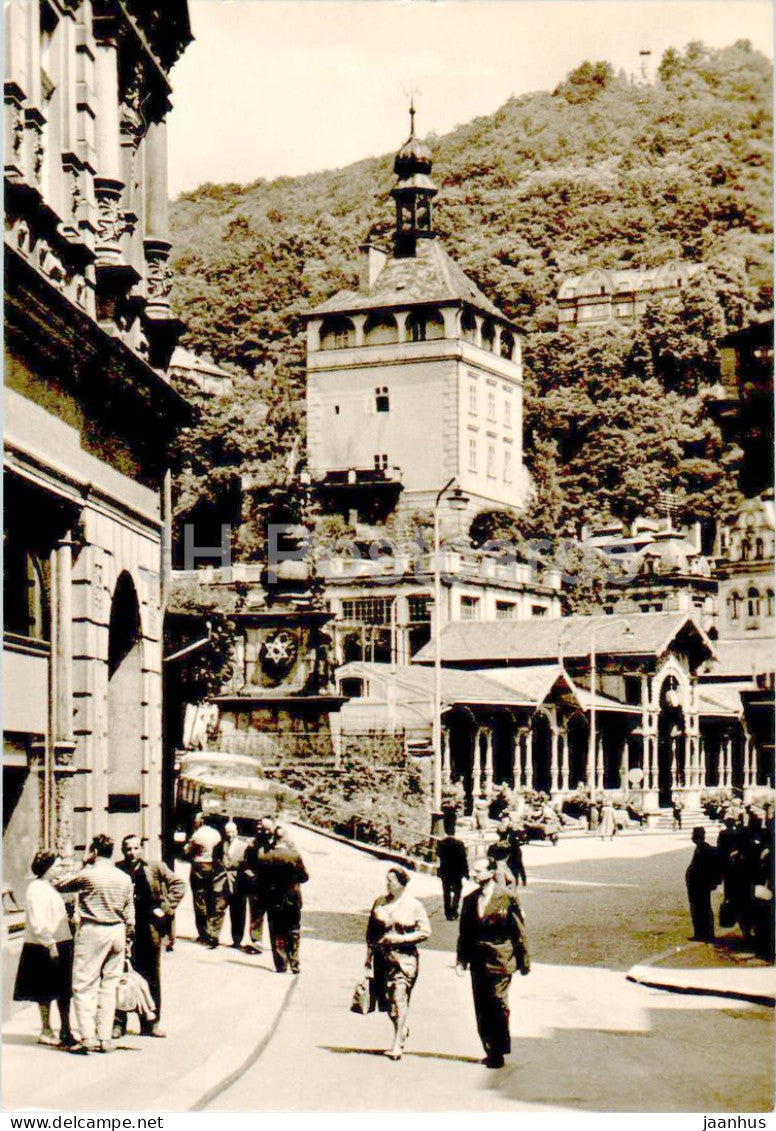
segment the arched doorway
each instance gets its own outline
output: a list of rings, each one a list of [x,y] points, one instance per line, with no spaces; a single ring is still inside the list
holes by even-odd
[[[582,714],[575,714],[569,720],[567,726],[567,737],[569,760],[569,787],[574,791],[581,783],[584,787],[587,783],[587,759],[589,740],[589,725],[587,720]]]
[[[551,730],[549,721],[546,715],[539,713],[534,716],[531,726],[532,742],[533,790],[549,793],[551,789]]]
[[[658,802],[661,807],[669,807],[674,789],[685,784],[685,764],[686,730],[684,713],[680,704],[679,684],[675,676],[669,676],[662,686],[659,700],[660,710],[658,725]]]
[[[109,831],[116,841],[131,833],[140,834],[143,751],[143,702],[142,641],[138,600],[134,584],[129,574],[125,572],[120,575],[114,591],[109,624],[108,663],[108,733],[107,780]]]

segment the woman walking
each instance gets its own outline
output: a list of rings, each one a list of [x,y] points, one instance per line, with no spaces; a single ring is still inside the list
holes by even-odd
[[[412,991],[417,979],[419,963],[418,944],[429,938],[431,931],[427,914],[422,904],[408,893],[409,874],[401,867],[392,867],[387,871],[386,882],[387,894],[378,898],[372,908],[367,929],[367,956],[366,969],[372,971],[379,1010],[389,1014],[394,1027],[394,1044],[386,1055],[393,1060],[400,1060],[408,1035],[408,1012]]]
[[[70,1010],[73,954],[72,934],[64,901],[50,881],[58,861],[55,852],[43,850],[35,854],[31,867],[34,878],[26,889],[26,920],[24,940],[15,983],[14,1000],[38,1002],[41,1019],[41,1032],[38,1039],[39,1044],[51,1046],[74,1044],[69,1017]],[[60,1018],[60,1037],[56,1037],[51,1025],[51,1003],[57,1001]]]

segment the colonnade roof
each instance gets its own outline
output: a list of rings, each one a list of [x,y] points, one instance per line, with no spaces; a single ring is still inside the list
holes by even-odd
[[[536,663],[560,658],[577,659],[589,656],[594,647],[598,655],[656,656],[666,651],[683,631],[687,637],[686,646],[691,646],[705,658],[713,657],[714,651],[707,636],[688,613],[633,613],[627,616],[574,616],[556,619],[537,618],[525,621],[451,622],[443,628],[441,639],[442,660],[446,663],[479,663],[495,662]],[[431,664],[434,660],[434,646],[429,642],[414,658],[417,664]]]

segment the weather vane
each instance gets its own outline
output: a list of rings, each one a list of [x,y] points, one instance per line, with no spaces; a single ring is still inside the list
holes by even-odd
[[[410,136],[414,137],[415,121],[416,112],[414,98],[422,92],[414,86],[408,90],[404,91],[405,96],[409,98],[410,102],[409,110],[411,122],[411,132]]]

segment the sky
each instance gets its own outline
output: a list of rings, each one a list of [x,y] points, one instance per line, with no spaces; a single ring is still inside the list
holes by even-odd
[[[772,58],[773,10],[768,0],[299,0],[189,0],[194,40],[172,72],[174,108],[169,119],[169,173],[171,197],[204,183],[247,182],[334,168],[397,149],[408,133],[407,92],[417,90],[417,132],[442,134],[481,115],[494,113],[511,95],[552,88],[581,61],[604,59],[629,73],[639,74],[642,49],[652,53],[646,61],[653,74],[665,49],[699,39],[711,46],[723,46],[744,38]]]

